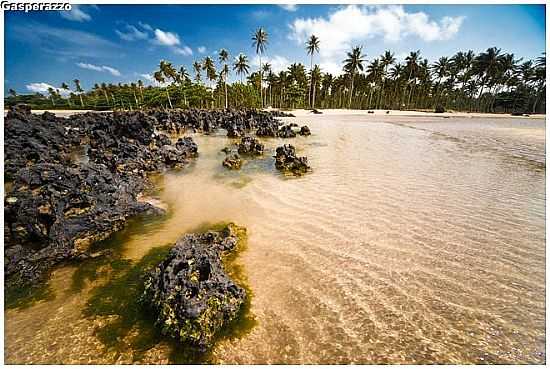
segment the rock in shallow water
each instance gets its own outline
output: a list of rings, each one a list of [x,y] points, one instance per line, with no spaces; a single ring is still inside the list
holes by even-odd
[[[248,136],[242,138],[238,146],[238,153],[245,155],[262,155],[264,150],[264,145],[258,140],[254,138]]]
[[[242,160],[238,154],[230,154],[225,158],[223,162],[223,166],[229,169],[236,170],[240,169],[242,165]]]
[[[246,299],[246,292],[226,275],[222,261],[222,256],[235,250],[239,242],[239,235],[245,235],[245,230],[231,223],[219,232],[210,231],[202,234],[188,234],[178,240],[164,261],[145,276],[144,291],[141,299],[143,303],[150,307],[157,313],[156,322],[164,334],[204,349],[212,345],[215,336],[223,326],[236,318]]]
[[[295,175],[301,175],[305,173],[310,170],[308,163],[307,157],[297,157],[296,152],[294,146],[290,145],[284,145],[276,149],[275,164],[276,168],[281,171],[285,172],[289,172]]]
[[[307,136],[311,135],[311,132],[308,126],[304,125],[305,126],[302,126],[299,132],[299,134],[303,136]]]

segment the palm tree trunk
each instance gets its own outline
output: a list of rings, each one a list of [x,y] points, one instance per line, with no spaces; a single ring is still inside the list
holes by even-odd
[[[229,108],[228,107],[228,99],[227,88],[227,84],[225,80],[225,79],[224,77],[224,82],[225,98],[225,109]]]
[[[259,80],[260,88],[261,106],[261,108],[263,108],[263,99],[262,82],[262,70],[261,55],[261,51],[259,54],[259,66],[260,82]]]
[[[169,104],[171,109],[173,109],[172,103],[170,97],[167,86],[165,89],[166,89],[166,92]]]
[[[80,101],[81,103],[81,107],[84,107],[82,96],[83,95],[79,94]]]
[[[317,86],[313,85],[312,98],[312,108],[315,109],[315,99],[316,87]]]
[[[312,107],[311,94],[312,90],[313,80],[312,65],[313,53],[311,54],[310,63],[310,84],[308,93],[308,102],[310,106],[311,109]]]
[[[351,83],[350,94],[349,98],[348,109],[351,109],[351,105],[353,93],[354,81],[354,73],[352,73],[351,78]]]

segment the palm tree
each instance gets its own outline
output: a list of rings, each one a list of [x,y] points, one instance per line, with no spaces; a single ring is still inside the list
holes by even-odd
[[[262,86],[261,86],[263,78],[262,77],[262,66],[261,57],[265,50],[267,46],[268,40],[268,33],[261,27],[257,29],[252,38],[253,43],[253,47],[255,47],[257,55],[259,56],[259,62],[260,84],[260,96],[262,101],[261,106],[263,109],[263,97]]]
[[[310,107],[313,109],[315,108],[315,104],[316,88],[317,84],[321,81],[322,76],[321,71],[319,65],[315,65],[311,71],[311,75],[312,95],[312,99]]]
[[[195,81],[200,84],[201,82],[201,76],[202,66],[200,62],[196,61],[193,64],[193,68],[195,72]]]
[[[262,71],[264,76],[269,76],[269,75],[271,72],[271,64],[269,63],[264,63],[263,68],[262,66]],[[267,96],[265,96],[265,102],[267,106]],[[263,80],[262,81],[263,83]]]
[[[383,105],[385,106],[386,104],[386,94],[385,90],[386,86],[386,82],[388,67],[394,63],[396,59],[395,59],[394,55],[395,54],[388,50],[381,56],[380,62],[384,70],[383,75],[383,81],[382,90],[384,101]]]
[[[51,87],[50,86],[47,90],[50,97],[50,99],[53,107],[54,106],[55,108],[55,103],[54,99],[55,95],[55,90]]]
[[[363,63],[365,60],[362,54],[362,47],[357,46],[352,48],[352,51],[347,53],[347,58],[343,61],[344,65],[344,71],[350,75],[350,90],[348,108],[349,109],[351,108],[351,104],[353,93],[355,74],[359,71],[363,71]]]
[[[15,98],[17,95],[16,91],[14,89],[10,88],[9,91],[8,91],[11,96]]]
[[[81,107],[84,107],[83,101],[82,94],[84,91],[81,87],[80,82],[78,79],[74,79],[73,81],[74,83],[80,99],[81,105]]]
[[[313,59],[314,53],[319,52],[319,42],[320,44],[319,38],[312,34],[306,43],[306,50],[308,55],[310,55],[310,71],[312,74],[313,66]],[[310,105],[312,108],[311,93],[312,85],[312,81],[310,81],[309,94],[308,101]]]
[[[450,67],[450,63],[448,57],[442,57],[432,65],[431,68],[438,79],[437,86],[436,95],[436,99],[435,104],[437,105],[440,97],[441,91],[441,80],[447,76]]]
[[[242,76],[244,75],[248,75],[249,71],[249,66],[247,56],[241,53],[235,60],[233,68],[241,78],[241,85],[242,83]]]
[[[143,82],[142,80],[138,80],[137,83],[140,93],[141,99],[142,105],[143,103],[144,98],[143,95]]]
[[[420,50],[410,52],[410,53],[405,59],[406,63],[405,67],[409,72],[409,76],[407,82],[410,84],[409,95],[407,103],[410,104],[414,88],[416,84],[416,75],[418,72],[419,67],[418,62],[420,58]]]
[[[217,75],[213,59],[209,56],[208,56],[204,59],[203,64],[203,69],[204,71],[205,69],[207,78],[210,82],[211,93],[212,99],[212,105],[214,101],[213,90],[211,85],[213,81],[215,81],[217,77]]]
[[[159,64],[159,69],[157,73],[156,71],[154,77],[159,83],[163,83],[167,80],[165,79],[170,79],[173,81],[175,81],[177,73],[175,69],[173,67],[171,63],[163,60],[161,60]],[[170,107],[170,108],[174,108],[173,107],[169,93],[168,88],[170,86],[165,86],[165,89]],[[159,72],[163,79],[159,79],[156,77],[160,77],[156,74]]]
[[[221,49],[219,53],[219,61],[223,64],[222,69],[220,73],[220,75],[223,81],[225,94],[225,107],[227,110],[228,106],[227,85],[227,77],[229,74],[229,68],[227,64],[227,62],[229,58],[229,54],[226,49]]]

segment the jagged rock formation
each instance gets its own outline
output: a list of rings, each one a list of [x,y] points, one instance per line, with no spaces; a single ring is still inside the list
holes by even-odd
[[[238,170],[241,168],[242,164],[242,160],[238,154],[234,153],[227,156],[226,157],[223,162],[222,165],[227,168],[233,170]]]
[[[299,134],[303,136],[307,136],[311,135],[311,132],[308,126],[305,125],[300,128]]]
[[[242,155],[262,155],[264,151],[264,145],[258,140],[249,136],[243,137],[238,145],[238,153]]]
[[[310,170],[308,163],[307,157],[297,157],[294,146],[290,145],[284,145],[276,149],[275,161],[275,165],[278,170],[291,173],[295,175],[300,175],[304,174]]]
[[[226,274],[221,258],[223,254],[234,251],[239,241],[238,234],[244,232],[244,228],[239,228],[231,223],[219,232],[210,231],[202,234],[188,234],[177,241],[165,260],[145,276],[142,302],[157,312],[156,323],[162,329],[162,333],[184,342],[205,349],[213,343],[214,336],[224,325],[236,318],[246,298],[245,290],[239,286]]]

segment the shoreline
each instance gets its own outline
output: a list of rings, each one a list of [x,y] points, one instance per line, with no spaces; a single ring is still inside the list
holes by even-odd
[[[393,110],[379,109],[375,110],[339,109],[319,109],[323,114],[321,115],[335,116],[354,115],[358,115],[382,117],[391,116],[414,117],[446,117],[453,118],[457,117],[464,118],[498,118],[543,119],[547,118],[545,114],[535,114],[527,116],[513,116],[510,114],[502,113],[450,112],[440,113],[409,110]],[[308,110],[304,109],[296,109],[294,110],[284,110],[284,112],[293,114],[297,117],[305,117],[317,115]],[[268,110],[278,110],[276,109],[265,109]],[[374,113],[368,113],[369,111]]]
[[[431,117],[454,118],[495,118],[502,119],[506,118],[521,119],[546,119],[546,114],[533,114],[526,116],[513,116],[508,113],[493,113],[461,112],[452,112],[438,113],[426,111],[404,110],[395,110],[375,109],[369,110],[347,109],[319,109],[322,113],[321,115],[329,116],[362,115],[369,117],[373,116],[378,117],[396,116],[405,117]],[[47,111],[53,113],[59,117],[68,117],[76,114],[93,112],[98,113],[113,113],[109,110],[104,111],[84,110],[32,110],[32,114],[41,114]],[[317,115],[306,109],[294,109],[290,110],[280,110],[286,113],[294,114],[297,117],[307,117]],[[274,111],[280,109],[272,108],[266,108],[265,111]],[[4,116],[6,116],[8,110],[4,110]],[[368,113],[369,111],[374,113]]]

